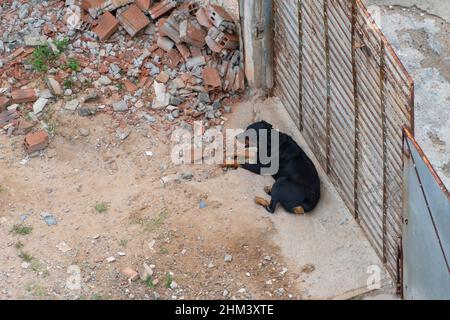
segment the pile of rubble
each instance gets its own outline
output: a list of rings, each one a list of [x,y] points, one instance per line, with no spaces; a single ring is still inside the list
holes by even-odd
[[[239,30],[232,17],[221,6],[211,5],[201,7],[198,3],[170,0],[156,2],[149,0],[67,0],[45,5],[42,10],[53,10],[48,19],[30,34],[24,35],[23,45],[3,51],[15,50],[4,57],[0,57],[0,126],[9,135],[30,134],[25,137],[25,150],[32,152],[44,148],[49,138],[45,125],[38,131],[36,125],[47,107],[63,99],[61,110],[77,113],[81,116],[91,116],[99,112],[120,113],[124,115],[120,122],[138,118],[153,124],[160,116],[162,122],[172,125],[183,123],[190,125],[195,120],[204,120],[206,127],[222,126],[226,120],[222,113],[231,112],[227,105],[238,99],[245,87]],[[31,59],[44,47],[55,60],[44,61],[44,73],[36,71]],[[5,17],[13,19],[16,12],[21,7],[17,0],[11,6],[17,10],[7,10]],[[73,8],[81,8],[80,20],[73,21]],[[36,85],[35,78],[43,79],[45,88],[40,90]],[[28,14],[32,14],[33,8],[28,8]],[[62,44],[67,40],[66,49]]]

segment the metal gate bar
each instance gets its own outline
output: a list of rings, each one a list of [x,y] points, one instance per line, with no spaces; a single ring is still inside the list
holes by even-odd
[[[412,79],[360,0],[274,0],[275,55],[274,59],[275,81],[274,95],[279,96],[290,115],[295,121],[322,167],[326,171],[346,205],[365,231],[374,248],[386,265],[387,269],[397,281],[401,281],[401,241],[403,194],[402,127],[414,130],[413,119],[414,85]]]

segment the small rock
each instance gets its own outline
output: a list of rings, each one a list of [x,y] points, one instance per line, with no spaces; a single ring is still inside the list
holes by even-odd
[[[63,93],[61,86],[58,81],[57,81],[52,77],[47,77],[45,81],[49,89],[52,93],[53,95],[57,96],[61,96]]]
[[[28,269],[30,265],[30,263],[26,262],[22,262],[21,267],[24,269]]]
[[[198,94],[198,98],[199,102],[206,104],[209,104],[211,101],[208,93],[201,92]]]
[[[67,243],[63,241],[64,242],[62,242],[55,246],[62,252],[65,253],[71,250],[71,247],[67,245]]]
[[[232,255],[228,254],[225,254],[224,261],[227,262],[231,262],[233,258],[232,259]]]
[[[105,85],[110,85],[112,82],[109,77],[103,75],[99,78],[98,82],[102,85],[107,86]]]
[[[89,136],[90,132],[90,129],[88,128],[79,128],[78,130],[80,135],[84,137],[85,137]]]
[[[48,102],[50,100],[40,97],[33,105],[33,113],[35,114],[39,114],[44,108]]]
[[[170,285],[170,288],[173,289],[177,289],[178,288],[178,284],[174,281],[172,281]]]
[[[51,214],[44,214],[43,219],[46,223],[49,226],[56,225],[57,223],[57,221],[55,217]]]
[[[187,181],[191,181],[193,179],[194,175],[192,172],[183,172],[180,176],[181,179]]]
[[[130,131],[123,129],[118,128],[117,130],[116,128],[116,137],[120,140],[125,140],[130,135]]]
[[[153,275],[153,271],[152,268],[145,263],[144,262],[142,266],[139,270],[139,274],[140,278],[142,281],[146,281]]]
[[[67,110],[71,111],[75,111],[78,107],[80,103],[79,101],[75,99],[76,100],[72,100],[66,103],[64,107]]]
[[[122,270],[122,274],[123,274],[129,279],[132,281],[134,281],[138,279],[139,277],[139,273],[130,267],[126,267],[126,268]]]
[[[128,107],[127,103],[123,100],[115,102],[114,102],[112,106],[113,106],[113,110],[116,112],[124,112],[128,111]]]
[[[115,262],[116,260],[116,258],[112,256],[107,258],[106,257],[106,261],[109,263]]]

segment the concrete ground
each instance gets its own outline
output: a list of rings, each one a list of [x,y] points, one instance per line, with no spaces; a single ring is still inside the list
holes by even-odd
[[[392,287],[389,276],[383,270],[381,262],[358,225],[342,201],[324,172],[320,171],[322,183],[321,200],[314,212],[301,217],[288,214],[281,208],[277,209],[276,214],[267,216],[272,220],[275,230],[273,240],[280,248],[285,260],[289,263],[289,268],[301,275],[300,279],[302,296],[306,298],[334,299],[347,299],[366,294],[369,290],[367,286],[368,272],[372,266],[378,266],[381,271],[380,277],[385,288],[383,292],[392,298]],[[243,128],[256,120],[265,120],[271,123],[281,131],[291,135],[308,154],[312,156],[302,136],[278,99],[272,98],[265,101],[248,102],[237,107],[227,123],[227,128]],[[228,191],[235,194],[236,199],[241,198],[245,194],[250,202],[256,195],[264,197],[263,186],[273,184],[273,178],[258,176],[241,169],[228,174],[227,181],[216,180],[201,184],[202,188],[213,189],[222,185],[233,185]],[[307,266],[312,266],[314,271],[310,273],[300,271]],[[265,209],[259,208],[257,213],[248,212],[250,214],[266,214]],[[213,182],[216,186],[208,184]]]
[[[419,1],[415,0],[368,0],[369,10],[374,13],[375,18],[386,36],[397,52],[401,60],[415,81],[415,136],[422,148],[446,186],[450,189],[450,37],[450,2],[446,0]]]

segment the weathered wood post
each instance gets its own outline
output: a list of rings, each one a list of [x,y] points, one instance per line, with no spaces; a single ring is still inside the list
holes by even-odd
[[[272,0],[240,0],[240,13],[245,56],[245,73],[250,89],[261,90],[268,92],[273,86],[273,55]]]

